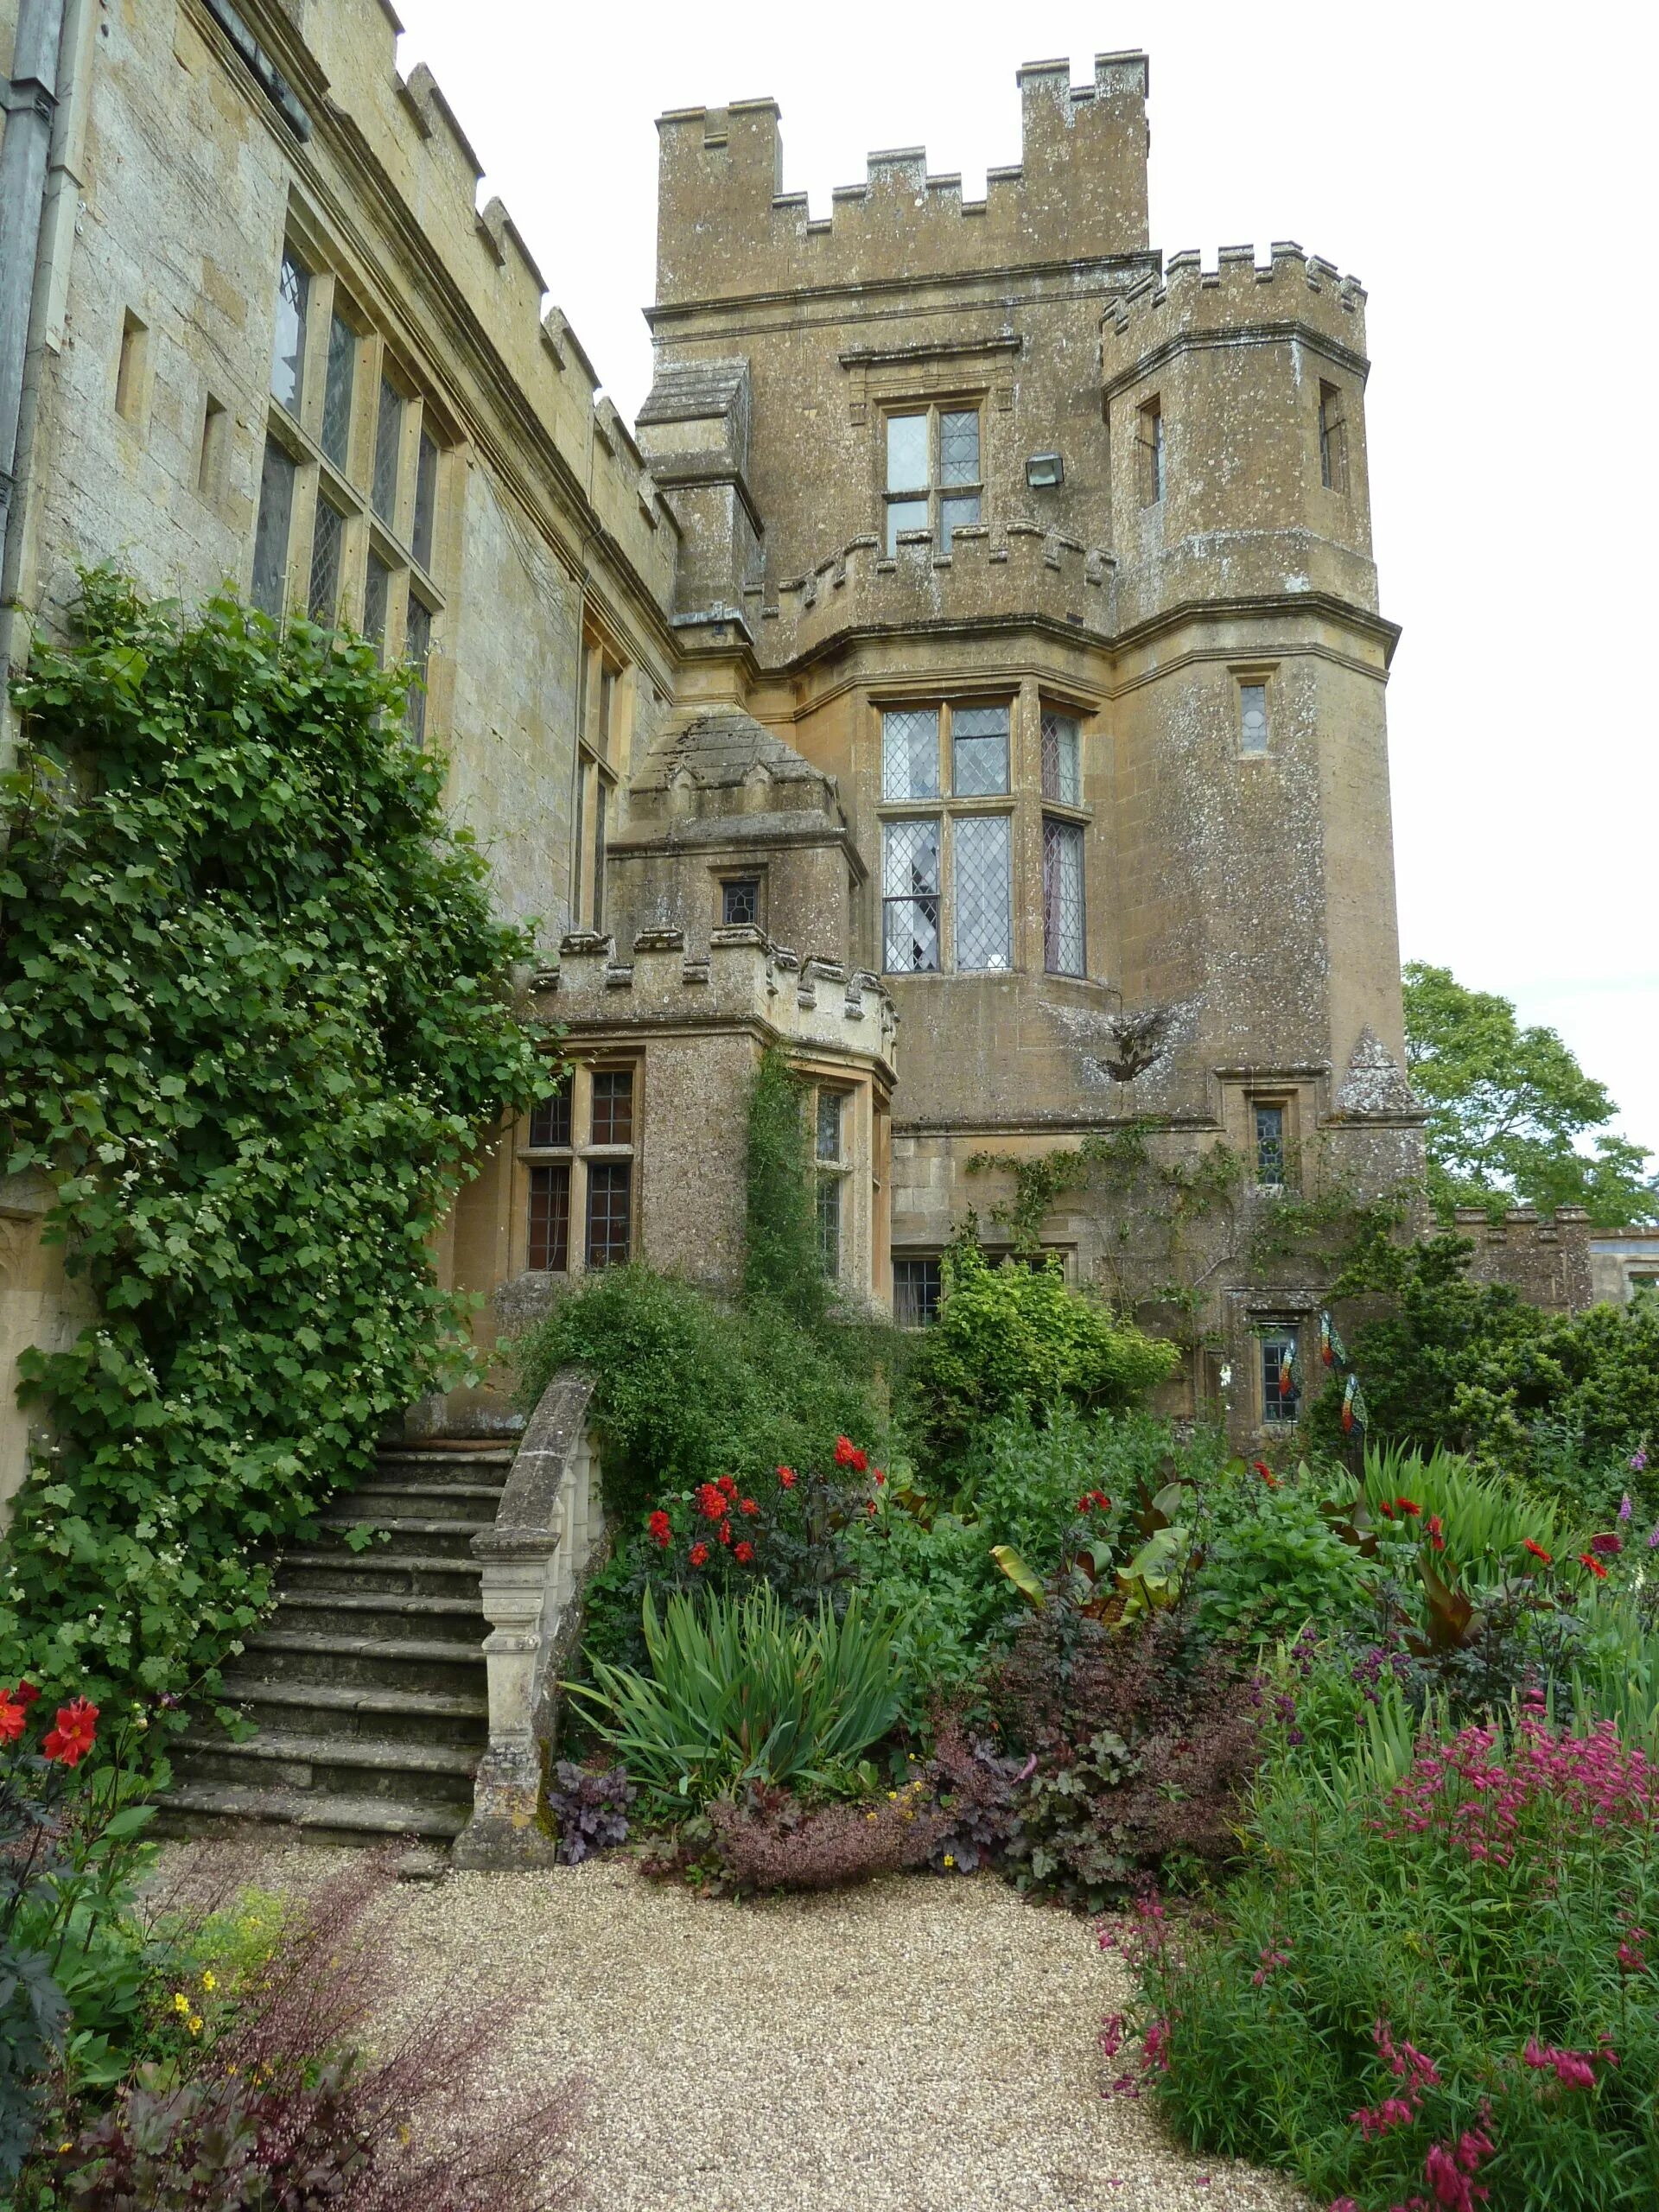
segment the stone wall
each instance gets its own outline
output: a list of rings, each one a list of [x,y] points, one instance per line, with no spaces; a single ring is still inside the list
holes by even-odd
[[[1570,1313],[1586,1308],[1600,1294],[1592,1278],[1590,1218],[1585,1209],[1561,1206],[1552,1217],[1542,1217],[1532,1207],[1511,1208],[1495,1220],[1478,1207],[1456,1209],[1455,1232],[1474,1243],[1468,1274],[1473,1281],[1506,1285],[1529,1303],[1556,1313]]]

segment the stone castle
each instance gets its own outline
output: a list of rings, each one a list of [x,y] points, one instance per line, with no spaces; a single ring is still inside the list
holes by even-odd
[[[429,71],[401,79],[386,0],[0,0],[0,59],[12,81],[0,171],[0,645],[10,667],[67,613],[77,563],[114,556],[151,589],[198,600],[229,575],[269,611],[350,620],[421,672],[410,711],[450,760],[452,803],[487,843],[503,911],[540,918],[545,960],[526,1002],[565,1027],[575,1075],[557,1099],[495,1139],[439,1255],[447,1281],[489,1294],[499,1328],[590,1268],[632,1255],[718,1284],[741,1254],[744,1091],[762,1048],[781,1044],[807,1085],[823,1262],[853,1302],[925,1326],[938,1300],[940,1252],[973,1206],[995,1240],[1014,1162],[1132,1131],[1171,1189],[1224,1143],[1241,1167],[1227,1210],[1194,1227],[1182,1280],[1194,1345],[1172,1405],[1224,1414],[1241,1441],[1292,1419],[1325,1279],[1318,1255],[1241,1231],[1315,1190],[1385,1194],[1420,1173],[1421,1117],[1404,1077],[1383,696],[1396,630],[1380,614],[1370,543],[1363,289],[1294,244],[1163,257],[1147,239],[1146,57],[1108,54],[1079,86],[1064,62],[1020,70],[1021,156],[973,201],[914,149],[878,154],[819,221],[787,190],[777,106],[758,100],[661,118],[654,385],[635,425],[622,421],[504,206],[479,203],[480,162]],[[14,1179],[0,1194],[0,1491],[21,1478],[26,1439],[9,1387],[16,1350],[80,1325],[74,1290],[35,1232],[46,1193]],[[1127,1224],[1080,1190],[1058,1197],[1040,1232],[1072,1280],[1122,1286]],[[1154,1252],[1131,1288],[1154,1320],[1165,1292]]]

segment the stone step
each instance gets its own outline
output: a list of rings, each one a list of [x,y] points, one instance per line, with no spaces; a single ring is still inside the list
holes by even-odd
[[[308,1726],[334,1738],[359,1737],[373,1741],[434,1743],[465,1748],[475,1758],[487,1744],[488,1698],[482,1694],[467,1694],[427,1688],[393,1688],[373,1684],[350,1684],[271,1679],[240,1673],[223,1677],[223,1700],[235,1705],[255,1724],[273,1732],[304,1732]]]
[[[292,1839],[324,1844],[359,1844],[407,1836],[449,1843],[466,1824],[470,1813],[459,1806],[426,1804],[378,1796],[341,1796],[327,1793],[205,1782],[179,1784],[162,1802],[154,1833],[175,1835],[222,1834],[225,1822],[251,1822],[292,1833]]]
[[[482,1567],[477,1560],[374,1546],[360,1552],[319,1546],[289,1548],[280,1556],[279,1569],[283,1591],[377,1591],[415,1596],[469,1596],[476,1611]]]
[[[379,1592],[331,1592],[283,1591],[272,1626],[291,1631],[359,1636],[371,1635],[385,1639],[454,1642],[460,1646],[480,1646],[490,1630],[475,1596],[414,1596]]]
[[[409,1803],[470,1807],[478,1752],[458,1745],[262,1730],[257,1735],[237,1741],[219,1730],[188,1732],[180,1741],[179,1783],[185,1787],[204,1783],[306,1791],[360,1799],[380,1796]]]
[[[378,1453],[374,1468],[363,1477],[364,1486],[400,1485],[407,1482],[419,1482],[438,1486],[472,1484],[505,1484],[514,1456],[511,1449],[492,1448],[474,1452],[404,1451]]]
[[[266,1680],[465,1694],[482,1688],[486,1676],[481,1635],[476,1643],[277,1627],[260,1630],[247,1639],[246,1650],[260,1676]]]
[[[395,1546],[406,1545],[429,1554],[462,1559],[470,1559],[473,1536],[494,1528],[493,1517],[459,1520],[397,1515],[384,1517],[372,1525],[389,1532]],[[347,1532],[364,1525],[361,1521],[340,1515],[329,1515],[321,1519],[321,1529],[339,1540],[341,1548],[351,1551],[342,1541]]]
[[[447,1483],[427,1482],[389,1483],[372,1479],[351,1492],[329,1501],[337,1510],[328,1516],[331,1523],[352,1515],[354,1525],[378,1525],[386,1517],[423,1516],[434,1520],[494,1521],[505,1485],[466,1482]]]

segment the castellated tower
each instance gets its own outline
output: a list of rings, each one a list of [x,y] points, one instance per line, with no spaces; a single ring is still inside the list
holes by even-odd
[[[1162,259],[1147,238],[1147,59],[1117,54],[1075,86],[1064,62],[1021,69],[1022,156],[971,201],[917,149],[878,154],[820,220],[785,186],[778,109],[766,100],[662,118],[655,379],[638,440],[681,531],[674,622],[681,653],[676,727],[639,775],[611,846],[617,927],[680,927],[692,946],[725,918],[723,884],[741,880],[743,917],[785,944],[800,916],[892,994],[901,1043],[890,1141],[893,1287],[902,1319],[927,1307],[942,1249],[971,1205],[985,1221],[1013,1187],[1004,1161],[1119,1137],[1146,1153],[1141,1181],[1064,1197],[1041,1232],[1071,1273],[1145,1308],[1173,1283],[1198,1317],[1183,1403],[1223,1410],[1240,1437],[1293,1419],[1305,1371],[1330,1255],[1259,1231],[1299,1189],[1364,1198],[1408,1185],[1421,1164],[1421,1116],[1405,1081],[1382,700],[1396,630],[1379,615],[1370,538],[1363,290],[1293,245]],[[1235,1183],[1203,1225],[1166,1234],[1173,1177],[1234,1160]],[[818,777],[810,822],[797,804],[807,769]]]

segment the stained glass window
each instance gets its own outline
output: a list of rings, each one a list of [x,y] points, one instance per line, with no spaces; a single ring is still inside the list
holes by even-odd
[[[1282,1186],[1286,1179],[1285,1111],[1281,1106],[1256,1104],[1254,1108],[1255,1159],[1255,1180],[1259,1185]]]
[[[758,878],[726,880],[721,887],[721,920],[723,927],[759,924],[760,885]]]

